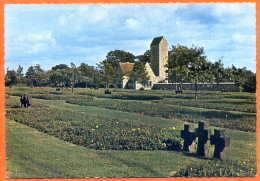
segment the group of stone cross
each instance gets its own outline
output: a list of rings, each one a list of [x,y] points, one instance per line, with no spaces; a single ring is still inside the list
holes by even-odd
[[[197,154],[199,156],[210,157],[209,146],[209,141],[207,140],[210,140],[210,144],[215,145],[214,153],[213,158],[222,159],[226,157],[226,154],[224,148],[230,146],[230,138],[226,137],[225,132],[225,130],[219,129],[214,129],[214,135],[211,135],[211,129],[210,131],[209,126],[206,122],[200,121],[199,120],[198,127],[199,128],[194,129],[194,125],[192,124],[185,124],[184,126],[184,130],[181,130],[181,136],[184,140],[184,144],[183,149],[185,151],[194,152],[195,150],[195,146],[194,142],[197,136],[198,137]]]
[[[105,94],[111,94],[111,90],[107,89],[105,90]]]
[[[29,97],[24,94],[25,95],[21,96],[20,100],[21,104],[21,109],[22,107],[26,108],[31,107],[31,102],[32,104],[31,97]]]

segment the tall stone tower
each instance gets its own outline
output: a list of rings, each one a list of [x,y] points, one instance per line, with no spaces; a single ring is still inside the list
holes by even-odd
[[[168,44],[166,40],[163,36],[159,37],[155,37],[151,43],[150,46],[150,47],[151,67],[156,77],[158,77],[158,81],[165,80],[167,75],[166,72],[167,68],[165,67],[167,63],[168,59]]]

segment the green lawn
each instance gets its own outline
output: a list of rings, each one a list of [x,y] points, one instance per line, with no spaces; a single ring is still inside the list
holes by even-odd
[[[90,149],[60,140],[56,138],[19,123],[6,119],[6,136],[7,147],[6,163],[7,177],[12,178],[49,178],[53,177],[57,178],[62,177],[116,177],[167,177],[185,165],[193,162],[204,161],[203,159],[187,156],[183,152],[167,151],[124,151],[96,150]]]
[[[139,141],[149,142],[150,146],[161,144],[159,139],[168,138],[175,138],[178,140],[185,121],[177,117],[169,118],[164,118],[160,116],[143,115],[137,112],[132,112],[103,108],[99,106],[91,106],[67,103],[65,99],[88,100],[90,95],[78,95],[82,92],[85,94],[86,89],[75,89],[76,94],[72,95],[68,92],[56,92],[49,88],[43,88],[43,91],[33,89],[23,88],[36,97],[43,95],[45,96],[40,99],[33,98],[33,107],[29,109],[19,109],[19,97],[15,96],[6,96],[6,148],[7,158],[6,162],[7,176],[11,178],[76,177],[165,177],[179,175],[185,175],[185,169],[189,170],[189,176],[201,176],[200,168],[207,172],[202,174],[209,176],[252,176],[256,174],[256,133],[226,128],[227,135],[231,140],[231,146],[226,148],[228,157],[227,160],[221,161],[214,160],[210,158],[198,158],[195,153],[188,153],[181,151],[155,150],[149,151],[137,150],[144,147],[133,147],[134,150],[101,150],[105,148],[97,144],[95,148],[90,150],[91,144],[84,144],[91,140],[84,136],[84,132],[98,140],[103,142],[107,138],[112,138],[117,143],[127,138],[135,144],[139,143]],[[144,91],[145,96],[149,97],[150,95],[164,97],[157,102],[148,101],[139,101],[147,104],[166,105],[177,100],[176,106],[181,103],[181,97],[174,98],[169,91],[158,92],[161,91]],[[230,99],[229,104],[234,104],[230,102],[245,102],[254,105],[254,95],[250,94],[232,93],[221,95],[219,101],[224,100],[218,104],[225,104]],[[102,101],[112,102],[117,100],[111,97],[102,97],[102,90],[95,91],[89,90],[93,97]],[[140,96],[140,91],[126,90],[127,91],[119,90],[116,94],[130,94],[136,96]],[[200,104],[206,103],[212,101],[207,97],[215,94],[210,92],[206,92],[200,96],[203,100]],[[21,93],[21,89],[12,89],[7,90],[8,95],[17,95]],[[68,137],[64,137],[64,133],[69,133],[67,128],[83,131],[81,132],[76,132]],[[251,108],[248,112],[236,110],[239,114],[252,114]],[[222,165],[223,173],[215,173],[216,168],[220,169],[218,165]],[[208,109],[203,107],[197,109],[191,105],[191,109],[198,110]],[[119,101],[130,102],[135,102],[132,100],[124,100],[116,99]],[[213,155],[214,146],[210,146],[211,155]],[[215,106],[215,112],[222,112]],[[187,107],[187,101],[186,101],[182,107]],[[149,141],[149,135],[155,140]],[[217,95],[211,99],[217,100]],[[242,127],[238,125],[233,128],[239,128]],[[212,132],[214,127],[210,126]],[[96,124],[100,127],[95,128]],[[58,94],[59,98],[54,96]],[[212,106],[212,104],[204,104],[207,105]],[[187,100],[184,96],[183,100]],[[92,128],[95,132],[91,132]],[[140,131],[136,130],[140,127]],[[118,149],[121,147],[114,147]]]

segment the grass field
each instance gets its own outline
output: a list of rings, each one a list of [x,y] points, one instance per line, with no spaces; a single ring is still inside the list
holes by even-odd
[[[192,100],[192,91],[178,97],[170,91],[159,91],[113,90],[111,95],[104,95],[104,90],[76,89],[74,95],[65,90],[59,92],[52,88],[16,88],[6,88],[6,104],[7,176],[13,178],[72,177],[157,177],[180,176],[254,176],[256,172],[256,121],[255,94],[239,93],[200,92],[198,101]],[[199,158],[193,153],[188,153],[181,151],[183,144],[180,133],[185,122],[196,122],[200,120],[206,120],[211,126],[212,131],[216,125],[227,129],[227,134],[231,139],[231,146],[226,149],[228,156],[227,160],[219,161],[208,158]],[[33,106],[29,109],[19,109],[19,96],[24,93],[33,97]],[[211,146],[211,156],[215,147]]]

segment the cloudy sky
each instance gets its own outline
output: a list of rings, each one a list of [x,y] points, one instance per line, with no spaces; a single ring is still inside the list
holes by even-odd
[[[77,66],[83,62],[94,66],[99,62],[105,58],[107,52],[118,49],[131,52],[135,55],[139,55],[144,53],[148,49],[153,37],[160,36],[164,36],[168,42],[169,46],[178,44],[190,47],[194,44],[195,46],[204,47],[205,54],[211,62],[216,61],[222,57],[225,67],[231,66],[233,64],[237,67],[246,67],[254,72],[256,71],[256,61],[255,3],[217,3],[191,4],[173,3],[171,4],[84,4],[62,5],[17,5],[5,5],[5,68],[13,69],[17,69],[18,65],[23,65],[25,74],[28,67],[39,63],[44,70],[51,69],[52,66],[62,63],[69,65],[73,61]]]

